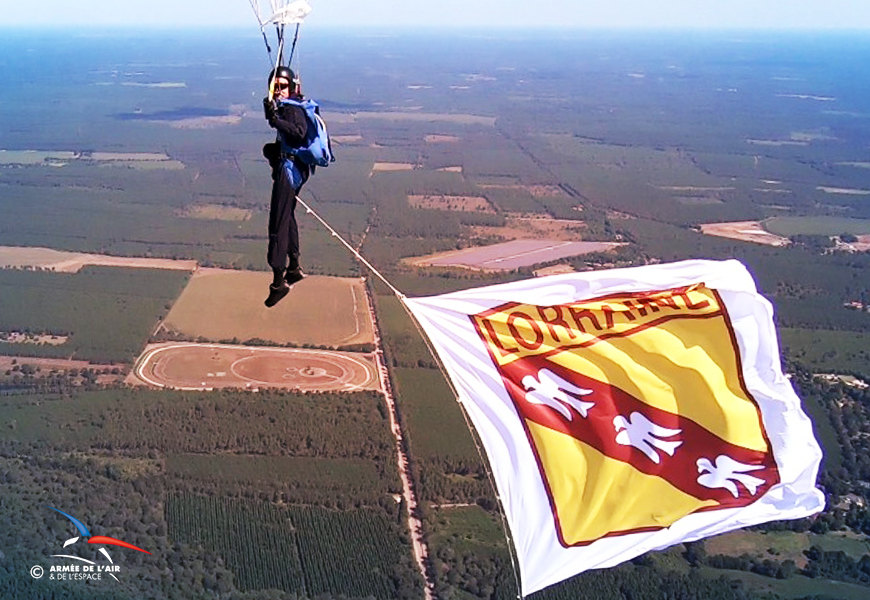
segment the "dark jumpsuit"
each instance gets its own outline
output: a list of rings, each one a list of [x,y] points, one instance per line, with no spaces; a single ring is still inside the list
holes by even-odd
[[[289,271],[298,270],[299,240],[295,211],[297,194],[310,175],[310,167],[301,161],[282,153],[280,143],[276,142],[265,146],[264,153],[271,164],[273,181],[268,229],[269,237],[267,260],[274,273],[283,275],[285,268]],[[279,138],[286,146],[294,148],[302,146],[308,131],[308,123],[304,110],[299,106],[282,104],[277,109],[275,118],[269,120],[269,124],[277,130]]]

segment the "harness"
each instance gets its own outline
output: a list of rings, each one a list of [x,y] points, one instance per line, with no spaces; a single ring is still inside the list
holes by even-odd
[[[325,123],[319,114],[319,105],[314,101],[309,99],[302,101],[298,101],[290,99],[279,100],[280,105],[292,105],[302,108],[306,116],[308,126],[305,140],[301,146],[293,147],[287,144],[282,136],[278,136],[281,143],[281,150],[282,158],[295,158],[308,165],[325,167],[335,160]]]

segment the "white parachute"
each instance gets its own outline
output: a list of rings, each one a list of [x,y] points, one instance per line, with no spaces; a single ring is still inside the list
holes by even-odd
[[[297,24],[301,24],[306,16],[311,12],[312,8],[305,0],[249,0],[256,17],[262,29],[265,29],[267,25],[273,23],[277,25]]]
[[[299,27],[313,9],[306,0],[248,0],[251,6],[260,27],[269,57],[273,67],[285,64],[284,58],[285,50],[284,29],[286,25],[295,25],[295,31],[286,65],[290,67],[298,38]],[[277,44],[277,54],[273,58],[270,36],[267,32],[274,24],[274,40]]]

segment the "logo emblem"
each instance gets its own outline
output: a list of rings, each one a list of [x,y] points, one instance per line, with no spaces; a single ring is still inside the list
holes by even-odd
[[[564,305],[543,306],[509,303],[471,316],[524,426],[548,496],[559,541],[565,547],[586,545],[602,538],[665,528],[688,514],[747,506],[781,481],[758,407],[745,385],[736,339],[725,306],[715,291],[701,285],[634,294],[617,294]]]
[[[91,578],[95,574],[107,573],[117,581],[115,573],[119,572],[119,567],[114,562],[106,547],[100,547],[99,552],[109,561],[109,565],[99,565],[94,561],[70,554],[53,554],[52,557],[71,559],[83,563],[87,566],[76,565],[61,567],[54,566],[49,569],[52,573],[51,578],[55,580],[55,573],[59,574],[58,579],[64,579],[67,574],[70,579],[82,579]],[[87,528],[81,521],[70,515],[53,507],[46,507],[64,516],[74,525],[80,535],[69,539],[62,544],[64,549],[81,541],[85,543],[104,546],[108,545],[117,546],[149,554],[151,553],[132,544],[108,536],[92,536]],[[35,578],[42,577],[42,567],[34,567],[31,571],[31,575]],[[38,568],[39,576],[33,572]],[[60,577],[62,573],[64,577]]]

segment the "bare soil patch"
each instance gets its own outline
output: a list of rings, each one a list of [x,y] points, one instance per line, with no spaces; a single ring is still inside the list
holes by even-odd
[[[742,221],[739,222],[703,224],[700,226],[703,233],[716,236],[774,246],[783,246],[789,243],[789,239],[768,232],[763,229],[760,222],[756,221]]]
[[[192,205],[178,211],[178,215],[184,217],[205,220],[238,221],[238,222],[250,220],[252,214],[252,210],[217,204],[202,204],[200,205]]]
[[[163,323],[163,329],[182,335],[186,339],[203,339],[215,342],[234,339],[241,343],[255,339],[277,344],[309,344],[321,346],[338,346],[373,342],[373,330],[365,288],[362,279],[310,276],[293,286],[288,296],[270,310],[262,303],[267,296],[272,273],[203,268],[196,272],[173,306]]]
[[[331,135],[329,136],[332,141],[339,143],[345,143],[349,144],[362,141],[362,136],[360,135],[350,134],[352,135]]]
[[[69,337],[65,335],[48,335],[32,334],[13,331],[14,332],[4,332],[0,331],[0,341],[5,343],[22,344],[34,344],[63,345]]]
[[[821,191],[828,194],[848,195],[859,196],[866,196],[870,195],[870,190],[864,189],[845,188],[825,186],[817,186],[817,190]]]
[[[486,198],[482,197],[466,196],[434,195],[409,195],[408,200],[410,205],[417,208],[452,211],[467,212],[480,212],[494,214],[496,211]]]
[[[372,169],[372,173],[377,172],[407,171],[415,169],[415,165],[408,163],[375,162]]]
[[[211,129],[222,126],[231,125],[238,125],[246,115],[247,110],[247,106],[242,104],[229,105],[228,114],[221,116],[211,116],[195,117],[177,120],[164,120],[156,119],[152,122],[164,123],[175,129]]]
[[[611,250],[623,244],[612,242],[563,241],[550,239],[540,240],[520,239],[508,242],[430,255],[406,260],[410,264],[417,266],[442,266],[459,267],[483,271],[505,271],[561,259],[566,257]]]
[[[118,257],[94,254],[66,252],[45,248],[0,246],[0,268],[37,268],[60,272],[78,272],[84,265],[166,269],[194,271],[197,267],[196,261],[131,257]]]
[[[236,125],[240,123],[242,119],[242,115],[227,115],[225,116],[211,116],[177,120],[169,121],[155,120],[154,122],[164,123],[175,129],[212,129],[220,126],[231,125]]]
[[[426,143],[451,143],[460,141],[460,137],[449,135],[430,134],[423,137]]]
[[[565,264],[559,264],[533,271],[536,277],[543,277],[553,275],[567,274],[577,272],[571,265]]]
[[[859,251],[870,251],[870,235],[859,235],[855,237],[857,237],[858,241],[851,244],[855,249]]]

